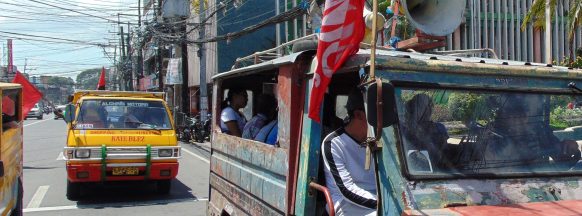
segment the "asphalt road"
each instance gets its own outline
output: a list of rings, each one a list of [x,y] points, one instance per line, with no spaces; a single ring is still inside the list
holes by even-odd
[[[137,215],[141,216],[152,215],[205,215],[208,197],[208,179],[209,161],[208,144],[182,144],[183,148],[178,177],[172,183],[172,189],[170,195],[155,195],[155,188],[154,184],[133,183],[110,185],[97,185],[89,190],[84,199],[77,201],[71,201],[66,198],[66,176],[65,163],[62,159],[62,152],[66,138],[66,123],[62,120],[53,120],[51,115],[45,115],[44,120],[25,120],[24,125],[24,192],[23,205],[25,215],[82,215],[86,216],[95,215]]]

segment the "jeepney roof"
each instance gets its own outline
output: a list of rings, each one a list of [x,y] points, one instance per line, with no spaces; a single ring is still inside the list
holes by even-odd
[[[506,76],[511,75],[535,77],[570,78],[582,79],[582,70],[560,66],[537,63],[485,58],[449,56],[436,54],[381,50],[377,50],[376,61],[377,70],[419,71],[485,75],[495,75]],[[360,51],[346,62],[342,70],[354,70],[361,67],[370,65],[370,49],[360,49]]]
[[[21,88],[21,85],[19,84],[12,83],[8,83],[0,82],[0,89],[10,89]]]
[[[388,70],[437,72],[488,75],[495,75],[506,76],[510,75],[536,77],[568,78],[571,79],[582,79],[582,70],[560,66],[538,63],[474,57],[464,57],[436,54],[398,51],[381,49],[376,50],[376,65],[377,71]],[[253,74],[272,69],[282,65],[294,63],[303,52],[299,52],[284,56],[271,60],[250,66],[239,68],[213,76],[213,79]],[[351,57],[344,65],[340,71],[352,71],[362,67],[366,67],[370,65],[370,49],[360,49],[358,53]]]
[[[73,103],[76,103],[80,98],[89,99],[87,98],[98,99],[110,98],[123,99],[138,99],[138,98],[151,100],[153,99],[157,100],[158,99],[164,99],[164,92],[147,92],[125,91],[115,91],[93,90],[81,90],[74,93]]]
[[[276,68],[279,66],[293,63],[297,60],[300,55],[309,51],[300,52],[294,53],[287,55],[271,60],[241,68],[237,68],[230,71],[224,72],[213,76],[212,79],[218,79],[228,77],[247,75],[252,74],[271,69]]]

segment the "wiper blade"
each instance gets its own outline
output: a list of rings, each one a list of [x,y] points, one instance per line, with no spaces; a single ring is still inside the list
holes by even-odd
[[[568,85],[568,87],[577,91],[581,93],[582,93],[582,89],[578,88],[576,85],[576,83],[572,82],[571,81]]]

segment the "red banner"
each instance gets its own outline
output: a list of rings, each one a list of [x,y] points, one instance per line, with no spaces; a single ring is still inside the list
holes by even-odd
[[[22,117],[24,118],[27,114],[42,97],[42,93],[32,84],[18,71],[17,71],[14,78],[12,82],[17,83],[22,85],[22,95],[23,99],[22,108]]]
[[[106,86],[105,75],[105,69],[106,68],[102,67],[102,72],[101,70],[100,78],[97,85],[97,90],[105,90]]]
[[[326,0],[321,29],[319,36],[317,55],[318,62],[313,81],[310,98],[308,116],[315,121],[320,122],[321,101],[333,74],[341,67],[348,57],[355,54],[359,49],[359,44],[362,40],[364,35],[364,22],[363,18],[364,0]]]

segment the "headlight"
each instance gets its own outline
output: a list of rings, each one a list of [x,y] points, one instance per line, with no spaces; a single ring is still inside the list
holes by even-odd
[[[159,149],[158,152],[158,156],[161,157],[171,157],[173,154],[173,149]]]
[[[91,153],[90,149],[76,149],[75,152],[75,157],[78,158],[89,158]]]

